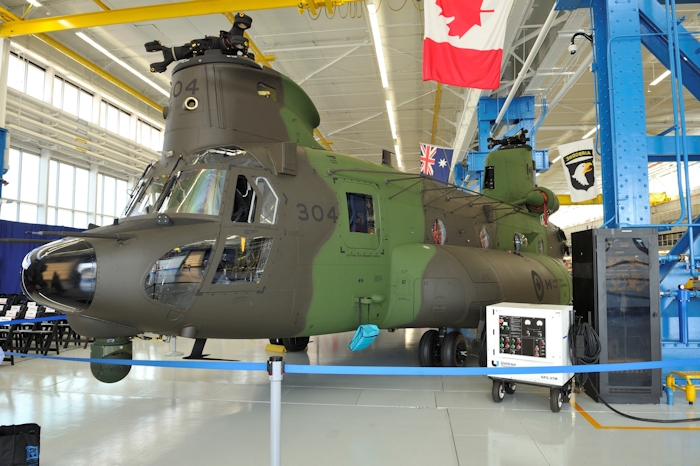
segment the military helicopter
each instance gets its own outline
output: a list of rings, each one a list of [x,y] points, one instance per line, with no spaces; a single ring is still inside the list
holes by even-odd
[[[145,169],[122,216],[111,225],[91,228],[32,250],[22,262],[22,282],[25,293],[38,303],[64,311],[73,330],[95,338],[91,357],[131,359],[131,337],[145,332],[194,338],[201,344],[192,357],[199,357],[206,338],[233,339],[268,338],[292,351],[304,350],[311,336],[356,330],[360,324],[375,324],[379,329],[428,328],[419,344],[419,363],[424,366],[466,366],[467,343],[459,328],[476,328],[484,319],[485,306],[502,301],[567,305],[571,300],[571,280],[561,260],[566,247],[564,234],[547,219],[559,207],[555,194],[534,184],[533,161],[525,133],[491,143],[501,146],[488,156],[482,193],[472,193],[444,183],[324,149],[312,136],[321,118],[307,94],[289,78],[254,61],[243,32],[253,24],[251,18],[239,13],[231,30],[177,47],[163,47],[158,41],[146,44],[147,51],[163,51],[164,61],[151,65],[152,72],[163,72],[172,61],[180,61],[173,70],[170,100],[163,113],[166,120],[163,158]],[[125,378],[130,366],[91,365],[94,376],[107,383]]]

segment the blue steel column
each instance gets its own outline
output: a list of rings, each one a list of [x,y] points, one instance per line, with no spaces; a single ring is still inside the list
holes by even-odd
[[[650,224],[646,125],[639,17],[637,2],[604,0],[591,0],[593,24],[598,116],[600,127],[597,137],[601,154],[604,216],[604,225],[613,228],[621,225]]]

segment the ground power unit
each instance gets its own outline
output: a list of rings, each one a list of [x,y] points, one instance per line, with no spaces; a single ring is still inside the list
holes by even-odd
[[[507,367],[566,366],[571,365],[568,336],[573,317],[573,306],[541,305],[515,303],[499,303],[486,307],[486,329],[487,363],[488,367]],[[492,396],[495,402],[503,401],[505,394],[513,394],[517,383],[550,387],[550,406],[553,412],[558,412],[564,402],[568,402],[572,387],[571,383],[574,373],[535,373],[533,374],[491,375],[493,382]]]

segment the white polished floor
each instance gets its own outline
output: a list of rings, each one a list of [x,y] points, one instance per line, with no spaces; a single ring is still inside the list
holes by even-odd
[[[491,400],[491,381],[484,377],[410,377],[310,375],[285,374],[282,391],[282,465],[521,465],[700,465],[700,423],[658,425],[628,420],[591,401],[586,395],[577,395],[556,414],[549,410],[548,389],[521,385],[499,405]],[[4,362],[0,368],[0,425],[34,422],[41,426],[41,464],[45,466],[114,465],[269,465],[269,383],[267,373],[135,367],[124,381],[107,385],[93,379],[88,364],[25,358],[12,366]],[[347,349],[351,334],[314,337],[306,353],[285,353],[285,361],[293,364],[417,366],[417,345],[423,330],[399,330],[394,333],[382,332],[369,349],[353,354]],[[229,341],[211,340],[204,349],[214,357],[261,363],[277,353],[265,353],[266,340]],[[617,405],[618,409],[638,416],[662,419],[699,417],[699,410],[685,401],[683,392],[676,392],[675,405]],[[134,340],[136,359],[163,359],[171,345],[161,342]],[[188,354],[194,341],[178,338],[178,349]],[[89,357],[89,350],[75,349],[61,353],[73,357]]]

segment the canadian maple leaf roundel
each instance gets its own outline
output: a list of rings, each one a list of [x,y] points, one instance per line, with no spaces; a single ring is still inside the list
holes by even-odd
[[[463,37],[473,26],[481,26],[481,13],[493,13],[495,10],[482,10],[483,0],[436,0],[436,5],[442,9],[440,15],[446,18],[455,18],[448,25],[450,36],[454,36]]]

